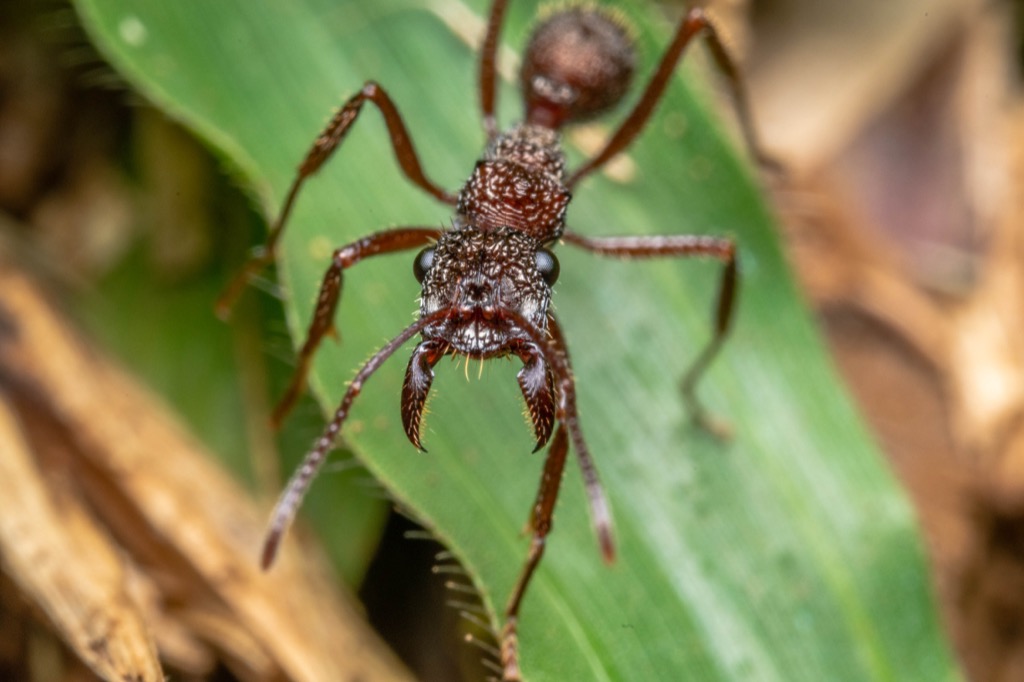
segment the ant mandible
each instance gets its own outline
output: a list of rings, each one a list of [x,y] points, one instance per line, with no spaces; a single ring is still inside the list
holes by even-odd
[[[575,5],[555,11],[536,27],[527,46],[521,72],[526,121],[500,133],[496,119],[496,51],[509,0],[493,0],[479,62],[479,94],[487,147],[459,194],[450,194],[426,177],[401,116],[385,89],[371,80],[337,112],[303,159],[263,250],[246,264],[217,304],[224,316],[252,274],[271,262],[298,193],[340,145],[368,101],[384,116],[398,164],[410,182],[456,210],[451,229],[403,227],[378,232],[336,250],[321,285],[314,313],[291,383],[273,416],[278,424],[303,390],[312,358],[323,337],[331,332],[345,270],[368,257],[421,247],[412,268],[422,287],[419,318],[378,351],[359,369],[331,419],[292,477],[273,511],[260,562],[267,569],[307,490],[338,436],[365,381],[400,347],[418,334],[421,338],[410,359],[401,392],[401,415],[405,432],[412,445],[422,450],[420,421],[438,360],[449,354],[477,359],[516,356],[524,363],[517,377],[532,423],[537,451],[550,442],[528,527],[532,535],[528,554],[507,604],[500,644],[504,680],[519,680],[517,621],[522,598],[543,555],[570,441],[581,467],[592,521],[604,559],[611,563],[615,555],[610,511],[579,424],[575,384],[565,339],[549,303],[560,265],[551,249],[559,240],[599,255],[628,258],[705,256],[723,262],[712,338],[686,373],[682,385],[685,404],[699,423],[709,424],[695,391],[698,380],[719,350],[729,330],[736,299],[737,255],[732,238],[693,235],[587,237],[566,229],[565,214],[574,186],[631,144],[649,120],[688,44],[698,35],[706,36],[712,57],[729,82],[746,142],[760,162],[772,163],[759,151],[739,71],[712,24],[701,9],[688,10],[634,108],[597,154],[568,174],[558,134],[564,126],[593,118],[617,104],[627,92],[635,67],[634,48],[627,29],[613,12],[591,5]]]

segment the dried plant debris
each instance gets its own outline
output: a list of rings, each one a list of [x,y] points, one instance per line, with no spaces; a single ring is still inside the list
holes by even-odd
[[[972,680],[1020,680],[1024,657],[1024,607],[1019,588],[1024,582],[1024,559],[1018,530],[1024,519],[1024,300],[1024,194],[1024,127],[1009,3],[907,1],[845,4],[777,0],[795,20],[787,26],[766,19],[753,60],[755,105],[773,147],[789,162],[794,181],[780,197],[787,224],[790,254],[809,296],[822,313],[839,365],[917,506],[928,540],[948,624]]]
[[[154,643],[146,627],[141,610],[125,589],[126,575],[116,547],[93,519],[81,500],[57,490],[72,482],[66,478],[51,489],[32,454],[33,446],[21,429],[21,421],[10,403],[5,401],[0,408],[0,436],[5,452],[0,461],[4,512],[0,520],[0,542],[3,546],[4,570],[12,575],[30,599],[40,605],[63,638],[96,673],[107,679],[161,680],[162,674]]]
[[[3,571],[83,662],[104,679],[163,680],[160,660],[186,675],[201,676],[224,664],[242,679],[344,680],[406,680],[409,676],[367,627],[361,615],[321,573],[301,569],[297,557],[286,552],[282,564],[270,575],[258,571],[256,556],[266,517],[170,416],[162,405],[112,363],[82,343],[27,275],[8,256],[0,266],[0,496],[0,554]]]

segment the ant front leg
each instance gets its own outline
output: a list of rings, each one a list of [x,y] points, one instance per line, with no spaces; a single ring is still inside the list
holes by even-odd
[[[333,254],[331,264],[324,276],[319,290],[312,320],[308,329],[305,340],[298,354],[297,365],[287,389],[273,412],[272,419],[274,427],[278,428],[303,391],[312,359],[324,335],[335,334],[334,319],[336,308],[342,292],[344,270],[368,257],[406,250],[431,243],[440,236],[442,230],[433,228],[400,228],[379,232],[337,249]]]
[[[519,682],[521,678],[518,661],[518,618],[520,606],[528,585],[543,556],[547,536],[552,528],[553,513],[568,452],[568,439],[563,425],[559,424],[552,439],[545,462],[540,486],[527,528],[532,535],[527,558],[507,604],[505,612],[505,622],[500,639],[500,651],[503,670],[503,682]]]
[[[331,420],[309,450],[300,465],[293,474],[273,510],[265,537],[261,554],[260,565],[265,571],[272,564],[286,532],[293,522],[306,493],[327,457],[348,417],[352,404],[361,392],[365,383],[387,359],[391,357],[399,348],[430,325],[439,322],[447,311],[439,311],[433,314],[421,317],[406,328],[366,361],[351,381]]]
[[[232,307],[251,277],[273,261],[277,246],[299,192],[306,180],[317,172],[340,145],[357,118],[367,100],[377,106],[384,118],[395,155],[406,178],[418,187],[444,203],[454,206],[458,197],[447,192],[426,177],[404,122],[393,102],[385,90],[376,82],[368,81],[363,88],[340,108],[312,145],[299,167],[280,212],[271,229],[264,246],[251,257],[222,293],[216,304],[216,312],[223,320],[229,316]]]
[[[678,25],[674,38],[663,55],[654,73],[634,107],[600,152],[572,173],[565,185],[571,189],[583,178],[602,166],[614,156],[628,147],[646,125],[663,94],[686,48],[693,39],[702,34],[706,36],[711,54],[718,68],[726,78],[732,93],[740,125],[748,147],[757,161],[764,167],[774,171],[782,171],[782,165],[762,149],[756,131],[742,72],[721,39],[718,30],[701,8],[693,8],[686,13]]]
[[[556,318],[549,313],[547,334],[535,328],[517,314],[510,314],[511,319],[526,332],[532,343],[524,344],[516,351],[527,367],[541,363],[548,366],[556,396],[555,420],[558,424],[550,443],[538,492],[527,525],[531,538],[528,554],[505,609],[505,623],[499,640],[504,682],[518,682],[521,678],[518,659],[518,621],[520,608],[530,582],[544,554],[546,539],[552,528],[554,510],[560,488],[570,438],[580,465],[594,527],[604,560],[610,564],[615,558],[610,510],[581,430],[576,405],[575,385],[564,335]]]
[[[696,390],[699,381],[720,350],[730,329],[736,305],[738,269],[738,259],[734,241],[728,238],[688,235],[613,237],[587,237],[567,231],[561,237],[568,243],[599,255],[624,258],[679,257],[710,257],[721,261],[724,266],[720,280],[714,317],[714,331],[711,339],[684,375],[681,387],[687,410],[697,424],[706,430],[720,437],[728,437],[729,427],[711,417],[697,397]]]

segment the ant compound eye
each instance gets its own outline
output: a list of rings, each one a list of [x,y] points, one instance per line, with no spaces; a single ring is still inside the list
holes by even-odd
[[[428,270],[431,268],[434,259],[435,247],[428,247],[419,252],[414,261],[413,266],[413,273],[418,282],[422,283]]]
[[[541,248],[536,252],[535,261],[536,266],[542,277],[548,286],[553,286],[559,276],[560,268],[559,262],[553,253],[547,249]]]

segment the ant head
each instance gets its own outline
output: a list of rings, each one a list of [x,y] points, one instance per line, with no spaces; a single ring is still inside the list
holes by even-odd
[[[526,106],[526,118],[528,123],[556,129],[567,123],[585,120],[601,114],[619,102],[627,91],[635,68],[635,52],[629,29],[617,15],[595,6],[578,5],[558,10],[543,20],[535,29],[527,47],[521,72],[521,80]]]
[[[423,317],[445,310],[451,311],[444,321],[425,329],[424,337],[443,339],[459,352],[472,355],[484,355],[501,351],[511,342],[523,338],[508,314],[509,310],[539,329],[545,329],[552,287],[558,276],[558,260],[532,236],[507,227],[492,230],[457,229],[444,232],[436,244],[421,251],[414,261],[413,271],[422,286],[420,306]]]

